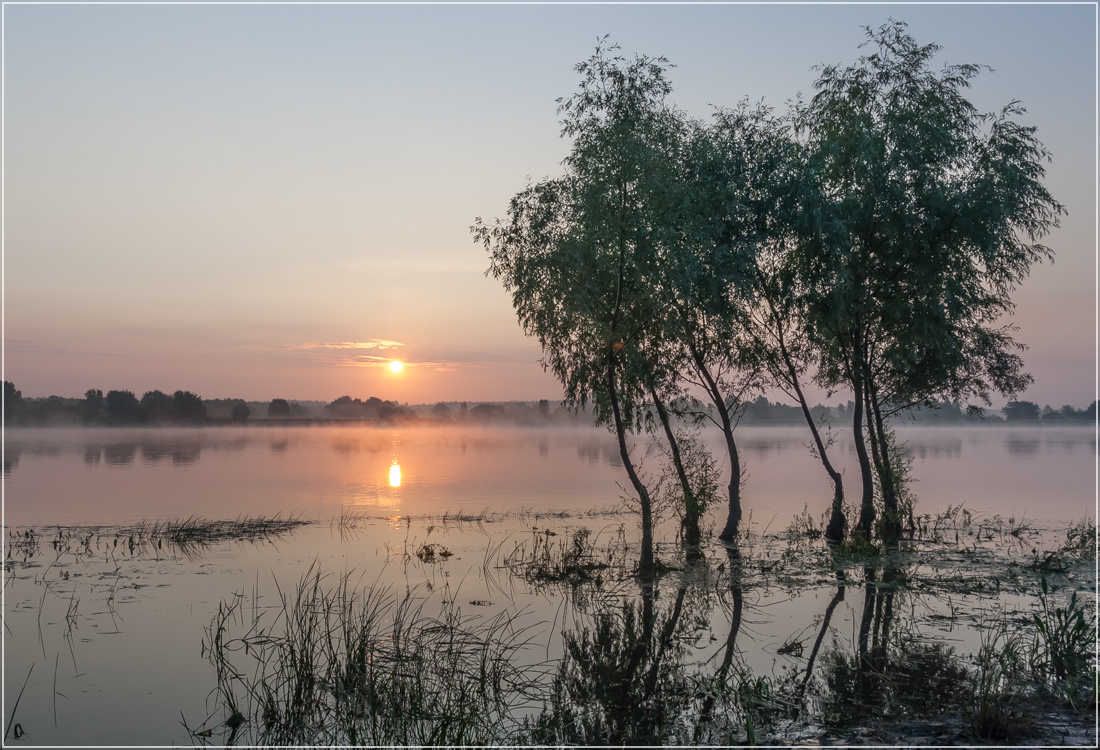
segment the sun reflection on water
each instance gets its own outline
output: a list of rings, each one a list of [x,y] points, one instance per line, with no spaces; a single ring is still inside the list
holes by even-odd
[[[401,467],[396,461],[390,466],[389,473],[389,485],[392,487],[400,487],[401,483]]]

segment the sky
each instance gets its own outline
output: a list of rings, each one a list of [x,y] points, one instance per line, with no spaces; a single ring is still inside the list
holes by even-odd
[[[80,396],[86,389],[191,390],[206,398],[331,399],[344,395],[405,401],[559,399],[562,389],[541,367],[539,345],[522,334],[504,287],[486,274],[488,256],[469,234],[475,218],[505,217],[508,200],[531,180],[558,175],[570,144],[561,138],[556,101],[577,89],[575,64],[587,58],[605,33],[628,54],[662,55],[672,62],[673,103],[701,119],[746,97],[780,106],[797,94],[812,96],[815,64],[855,62],[865,27],[903,19],[918,41],[942,44],[937,64],[979,62],[994,68],[977,78],[968,96],[983,111],[1020,99],[1052,156],[1045,184],[1069,213],[1045,242],[1055,251],[1055,263],[1038,266],[1014,296],[1019,339],[1035,383],[1022,397],[1043,404],[1085,406],[1095,398],[1096,208],[1096,8],[1092,5],[22,5],[3,5],[3,144],[4,376],[27,396]],[[400,374],[384,366],[393,358],[408,363]]]

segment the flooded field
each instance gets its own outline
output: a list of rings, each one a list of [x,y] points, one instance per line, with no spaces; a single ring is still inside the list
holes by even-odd
[[[898,430],[914,460],[917,526],[896,552],[827,547],[819,534],[832,489],[797,428],[739,429],[747,469],[744,496],[749,523],[734,552],[715,541],[720,508],[709,511],[702,559],[687,559],[677,540],[675,514],[666,508],[657,535],[661,575],[643,584],[636,577],[638,529],[612,437],[597,430],[330,428],[7,430],[5,447],[4,742],[14,745],[367,744],[819,744],[823,743],[944,744],[983,742],[1086,745],[1095,740],[1095,438],[1092,429],[927,428]],[[836,447],[852,483],[858,472],[842,441]]]

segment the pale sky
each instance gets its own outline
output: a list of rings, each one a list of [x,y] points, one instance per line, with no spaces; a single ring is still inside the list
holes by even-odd
[[[747,96],[779,106],[799,92],[811,96],[815,64],[854,62],[864,26],[905,19],[917,40],[942,44],[941,63],[981,62],[995,69],[978,77],[969,97],[987,111],[1019,98],[1053,157],[1046,184],[1070,214],[1047,240],[1057,261],[1037,268],[1016,295],[1019,338],[1036,384],[1022,397],[1043,404],[1084,406],[1094,398],[1096,264],[1096,10],[1094,5],[500,6],[4,5],[4,375],[28,396],[81,395],[86,389],[191,390],[205,397],[320,399],[376,396],[410,402],[560,398],[560,386],[540,369],[538,344],[523,337],[504,288],[484,274],[489,259],[468,233],[475,217],[504,217],[509,199],[531,179],[557,175],[570,145],[560,138],[555,100],[576,90],[575,64],[591,55],[598,38],[609,33],[625,52],[669,57],[675,103],[698,118]],[[409,363],[400,375],[375,365],[393,358]]]

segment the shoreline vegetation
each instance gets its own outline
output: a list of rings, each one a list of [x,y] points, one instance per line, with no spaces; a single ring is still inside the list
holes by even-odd
[[[622,527],[595,531],[576,513],[519,514],[509,520],[531,527],[525,540],[506,523],[469,549],[433,515],[402,517],[387,555],[403,573],[394,580],[314,560],[303,572],[243,584],[213,601],[207,626],[194,634],[209,670],[197,690],[208,698],[181,711],[180,722],[191,744],[206,746],[378,744],[429,745],[885,744],[934,745],[1017,743],[1084,745],[1092,739],[1095,675],[1090,571],[1095,566],[1095,526],[1089,519],[1055,531],[1024,521],[951,509],[924,518],[916,538],[892,552],[871,557],[824,543],[821,530],[806,515],[770,532],[749,521],[740,535],[744,555],[718,554],[686,563],[665,545],[657,575],[645,585],[637,577],[637,538]],[[277,515],[218,520],[195,517],[145,521],[119,526],[41,526],[6,530],[6,587],[25,581],[52,592],[65,617],[47,615],[47,630],[92,632],[98,617],[121,622],[138,601],[126,595],[152,563],[167,560],[205,565],[223,544],[277,544],[326,525],[324,519]],[[11,709],[5,739],[41,733],[42,714],[29,699]],[[453,586],[432,572],[459,573],[463,558],[486,579],[490,595]],[[575,609],[571,618],[541,623],[528,600],[551,596]],[[800,617],[777,616],[762,591],[812,601]],[[327,525],[347,532],[388,517],[344,510]],[[759,649],[774,654],[778,668],[763,670],[745,655]],[[546,638],[561,645],[550,658]],[[859,630],[845,635],[845,617]]]
[[[332,401],[275,399],[263,401],[236,398],[204,399],[192,392],[181,390],[169,395],[158,390],[146,392],[139,400],[133,392],[89,389],[82,398],[52,395],[38,398],[24,397],[12,382],[4,381],[3,421],[4,427],[74,427],[249,426],[285,427],[362,424],[434,426],[449,425],[592,426],[596,422],[589,409],[553,405],[549,400],[490,402],[451,401],[409,405],[370,396],[365,400],[344,396]],[[1096,422],[1096,400],[1083,410],[1067,404],[1057,409],[1027,401],[1012,401],[1002,409],[972,413],[956,402],[945,401],[900,411],[896,416],[896,425],[963,425],[996,424],[1088,425]],[[798,425],[806,423],[801,407],[772,401],[762,395],[738,405],[736,416],[740,425]],[[854,409],[853,401],[830,406],[818,404],[809,409],[818,425],[844,425]]]

